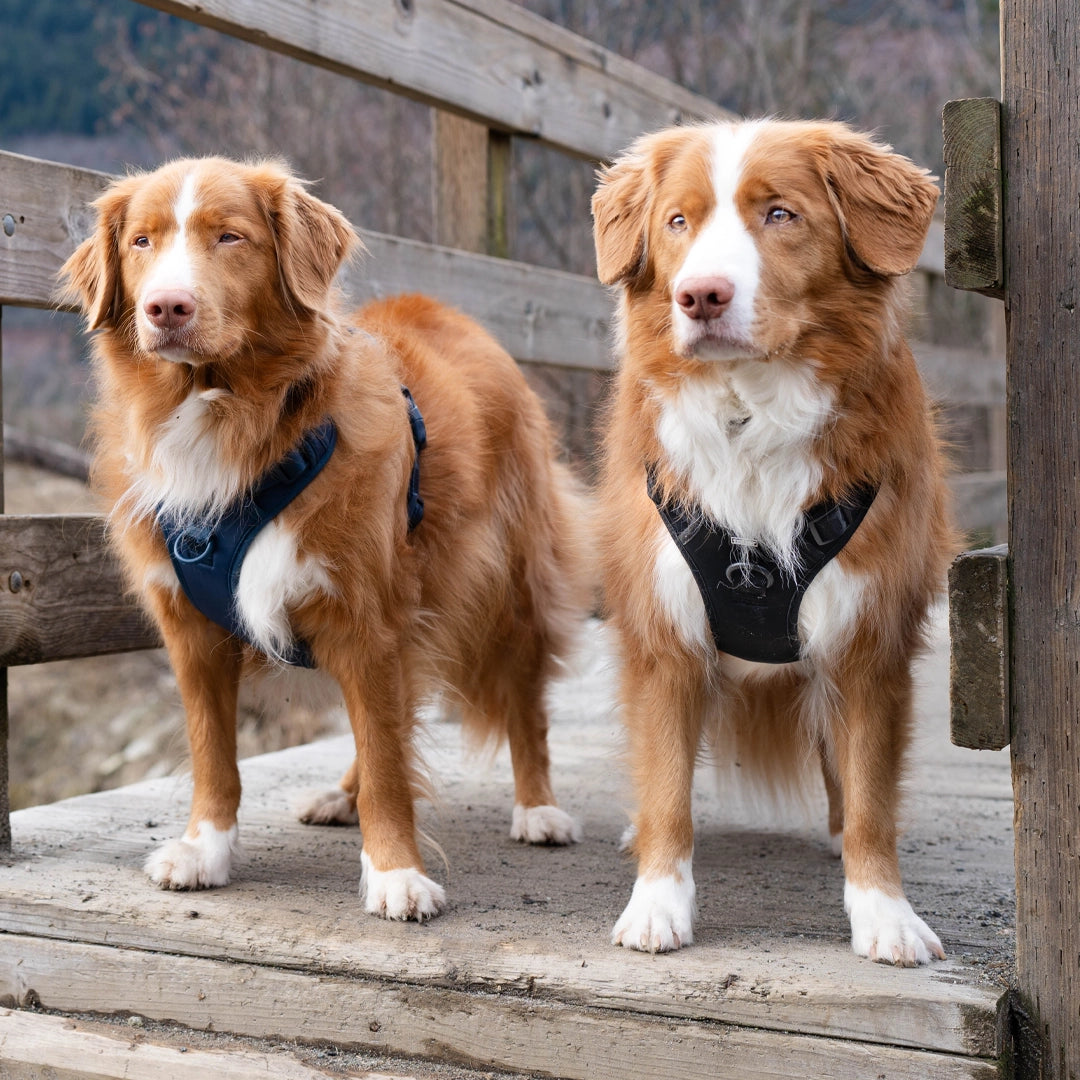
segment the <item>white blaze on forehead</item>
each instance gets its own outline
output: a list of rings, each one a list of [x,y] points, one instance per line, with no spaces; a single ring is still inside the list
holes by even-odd
[[[684,314],[675,300],[684,281],[702,278],[726,278],[735,288],[734,296],[721,320],[725,338],[748,344],[753,324],[754,303],[759,277],[759,255],[754,241],[739,213],[735,198],[741,178],[745,156],[761,125],[755,122],[740,124],[718,124],[713,128],[710,148],[712,185],[715,203],[712,213],[704,223],[690,223],[699,229],[673,283],[674,329],[678,346],[691,348],[701,327]]]
[[[143,297],[153,291],[165,289],[184,289],[190,291],[195,289],[194,267],[189,248],[190,235],[187,224],[198,206],[196,176],[193,171],[186,174],[173,207],[176,230],[164,249],[156,253],[153,268],[143,287]]]

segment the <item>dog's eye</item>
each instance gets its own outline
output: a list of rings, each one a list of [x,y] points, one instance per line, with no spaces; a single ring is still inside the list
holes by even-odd
[[[241,236],[235,233],[226,231],[221,234],[219,238],[219,243],[229,245],[238,243],[242,240]]]
[[[795,214],[783,207],[779,206],[770,209],[766,215],[766,221],[770,224],[783,224],[794,220]]]
[[[143,234],[135,238],[132,242],[132,246],[138,248],[147,249],[151,246],[149,238]]]
[[[685,216],[680,213],[676,213],[668,220],[668,228],[674,231],[679,232],[684,231],[687,227],[687,222]]]

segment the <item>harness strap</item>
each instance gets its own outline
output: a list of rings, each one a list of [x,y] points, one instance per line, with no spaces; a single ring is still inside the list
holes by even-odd
[[[317,477],[332,455],[337,443],[337,428],[330,419],[307,433],[298,445],[264,474],[251,490],[227,508],[221,519],[196,521],[174,519],[164,514],[158,519],[174,571],[187,598],[202,614],[234,636],[254,646],[244,631],[235,603],[242,563],[255,537]],[[426,431],[423,418],[407,388],[401,388],[406,400],[415,453],[406,496],[409,531],[415,529],[423,518],[424,506],[419,487],[419,454],[426,444]],[[296,639],[282,659],[288,665],[312,668],[316,665],[306,642]]]
[[[821,569],[841,551],[865,517],[877,493],[876,486],[864,485],[854,489],[841,501],[825,500],[807,510],[795,546],[797,573],[792,578],[765,549],[740,543],[729,530],[709,520],[700,507],[663,502],[653,470],[647,473],[648,490],[668,530],[691,571],[703,600],[716,649],[741,659],[763,663],[791,663],[800,659],[801,645],[798,634],[798,613],[804,593]]]

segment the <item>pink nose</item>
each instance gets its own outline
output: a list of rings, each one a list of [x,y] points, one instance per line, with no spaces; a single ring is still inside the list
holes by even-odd
[[[176,330],[182,327],[191,320],[195,312],[196,305],[194,296],[188,291],[180,289],[158,290],[146,297],[143,307],[144,313],[152,324],[161,329]]]
[[[676,294],[676,301],[683,313],[693,320],[708,320],[721,316],[734,297],[734,285],[726,278],[717,276],[712,277],[689,278],[682,282]]]

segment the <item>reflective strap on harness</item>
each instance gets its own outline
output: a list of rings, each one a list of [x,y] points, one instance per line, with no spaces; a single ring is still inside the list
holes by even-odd
[[[796,539],[796,577],[782,569],[766,550],[738,542],[730,531],[708,520],[700,507],[663,503],[652,469],[647,474],[648,490],[668,530],[691,571],[703,600],[716,649],[741,659],[763,663],[791,663],[800,659],[801,646],[798,634],[798,614],[803,595],[820,570],[841,551],[861,523],[876,496],[877,487],[865,485],[854,489],[841,501],[826,500],[805,511],[803,527]]]

